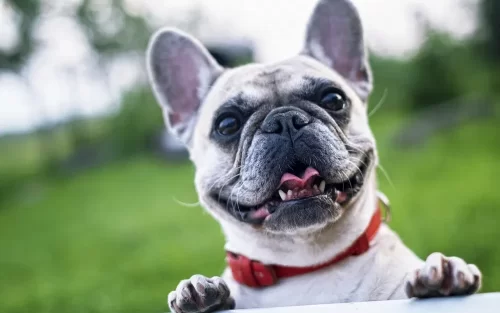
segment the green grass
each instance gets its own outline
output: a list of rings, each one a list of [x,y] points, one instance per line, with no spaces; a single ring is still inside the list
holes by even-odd
[[[166,312],[166,295],[180,280],[196,273],[219,275],[224,267],[223,237],[217,224],[200,207],[182,206],[178,201],[192,203],[197,201],[193,186],[193,168],[188,164],[167,164],[151,157],[141,156],[66,179],[37,181],[0,203],[0,312],[27,312],[31,313],[60,312]],[[500,290],[500,252],[498,248],[500,209],[500,196],[497,180],[500,175],[500,139],[497,120],[474,124],[437,137],[423,147],[403,151],[394,149],[389,139],[394,126],[402,122],[400,117],[378,112],[372,122],[379,141],[381,162],[392,181],[392,186],[383,174],[379,175],[381,188],[391,199],[393,206],[392,226],[409,246],[422,257],[434,251],[442,251],[451,255],[458,255],[478,264],[485,274],[484,291]]]
[[[193,171],[190,165],[167,166],[159,161],[149,158],[141,158],[92,171],[71,179],[46,183],[42,190],[35,191],[36,187],[30,187],[34,199],[29,199],[30,194],[0,209],[0,295],[0,312],[165,312],[165,295],[180,278],[200,271],[212,275],[218,274],[223,268],[223,254],[213,253],[222,250],[223,239],[217,225],[198,207],[185,207],[178,204],[174,199],[185,202],[197,202],[192,183]]]
[[[486,122],[479,122],[437,137],[422,148],[406,151],[392,150],[386,141],[381,143],[381,163],[388,173],[392,181],[392,186],[382,173],[378,173],[381,188],[389,197],[393,206],[393,220],[390,225],[396,229],[406,244],[414,250],[419,256],[424,257],[435,251],[440,251],[448,255],[456,255],[464,258],[469,262],[478,264],[484,274],[484,291],[500,291],[500,252],[497,239],[500,235],[498,224],[500,217],[500,195],[497,181],[500,176],[500,135],[498,118]]]

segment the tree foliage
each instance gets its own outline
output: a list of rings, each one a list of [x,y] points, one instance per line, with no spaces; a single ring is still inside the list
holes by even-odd
[[[88,42],[93,50],[97,52],[97,56],[110,56],[127,51],[143,51],[150,31],[144,18],[128,11],[122,0],[96,1],[84,0],[79,3],[65,6],[62,14],[75,19],[82,28]],[[17,45],[8,51],[0,50],[0,69],[18,72],[25,63],[37,49],[37,42],[34,36],[35,30],[41,19],[61,13],[54,8],[49,1],[43,2],[36,0],[6,0],[6,7],[13,10],[19,23],[16,23],[18,36]]]
[[[480,13],[479,17],[480,25],[479,32],[484,41],[490,58],[496,62],[500,62],[500,19],[497,17],[500,12],[500,1],[496,0],[483,0],[480,2],[479,13]]]
[[[39,1],[33,0],[6,0],[6,6],[14,10],[15,13],[19,16],[18,29],[18,35],[19,37],[18,44],[9,51],[2,51],[0,48],[0,69],[5,69],[18,70],[19,68],[31,54],[35,49],[35,42],[32,33],[35,22],[40,13],[40,5]]]

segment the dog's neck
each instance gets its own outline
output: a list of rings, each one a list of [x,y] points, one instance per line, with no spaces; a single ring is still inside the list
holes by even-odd
[[[340,253],[352,244],[365,230],[376,209],[377,199],[375,173],[372,172],[365,185],[355,201],[349,206],[339,220],[323,229],[312,234],[293,235],[279,235],[271,234],[249,227],[240,227],[225,221],[220,221],[226,237],[226,249],[230,251],[267,264],[275,264],[289,266],[309,266],[326,262]]]

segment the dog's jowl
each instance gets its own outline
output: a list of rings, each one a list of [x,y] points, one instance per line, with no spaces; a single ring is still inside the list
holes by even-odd
[[[221,278],[196,275],[179,283],[178,287],[168,295],[168,304],[174,312],[213,312],[226,309],[268,307],[471,294],[480,289],[481,275],[477,267],[455,257],[446,257],[439,253],[431,254],[426,261],[419,260],[381,220],[375,173],[377,162],[376,144],[368,123],[367,100],[372,88],[372,78],[367,58],[360,18],[354,6],[347,0],[323,0],[318,3],[308,25],[303,49],[296,57],[273,64],[251,64],[232,69],[222,68],[196,39],[176,29],[162,28],[151,39],[147,58],[150,80],[168,126],[187,146],[196,168],[195,182],[201,203],[221,225],[225,235],[228,267]]]

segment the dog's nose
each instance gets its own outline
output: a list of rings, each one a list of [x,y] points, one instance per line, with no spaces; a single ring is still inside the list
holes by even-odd
[[[311,122],[311,118],[304,113],[296,109],[288,109],[286,110],[276,110],[268,115],[263,122],[261,127],[262,131],[267,133],[286,134],[290,133],[291,134],[296,132]]]

